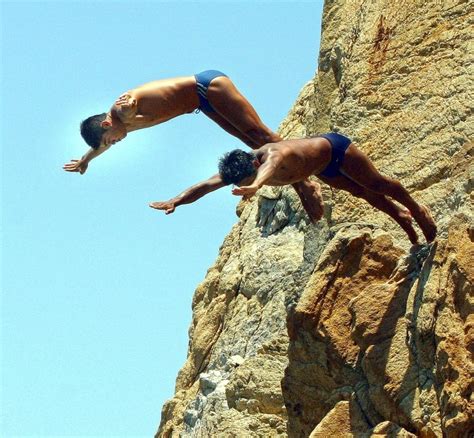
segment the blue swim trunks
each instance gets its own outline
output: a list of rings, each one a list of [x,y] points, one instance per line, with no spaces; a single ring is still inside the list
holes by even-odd
[[[339,170],[343,163],[346,150],[352,142],[349,138],[337,133],[328,133],[326,134],[318,135],[318,137],[322,137],[327,139],[331,144],[331,150],[332,154],[330,164],[319,174],[326,177],[332,177],[341,176],[342,174]]]
[[[195,77],[197,84],[197,91],[200,104],[199,109],[205,112],[215,112],[215,111],[210,104],[207,98],[207,92],[210,82],[214,79],[221,76],[228,77],[223,73],[216,70],[207,70],[202,72],[195,75]]]

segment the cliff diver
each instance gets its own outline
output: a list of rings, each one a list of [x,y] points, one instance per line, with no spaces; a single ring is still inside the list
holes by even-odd
[[[429,243],[436,238],[437,228],[428,208],[417,203],[399,181],[380,174],[371,161],[349,138],[337,133],[329,133],[305,139],[286,140],[267,144],[251,152],[236,149],[225,154],[219,161],[219,174],[223,184],[227,185],[231,184],[238,185],[232,191],[233,195],[251,196],[264,185],[279,186],[296,183],[314,175],[333,188],[341,189],[363,199],[379,210],[387,214],[399,224],[406,233],[412,244],[418,244],[418,237],[412,225],[412,218],[417,222]],[[193,202],[198,198],[192,189],[188,189],[175,199],[174,206]],[[394,200],[405,207],[399,206]]]
[[[129,132],[154,126],[178,116],[194,112],[202,112],[226,131],[239,139],[253,149],[257,149],[267,143],[280,141],[281,137],[269,129],[262,121],[251,104],[239,91],[228,76],[218,70],[207,70],[195,75],[159,80],[147,83],[127,91],[119,96],[108,112],[88,117],[80,125],[81,135],[90,148],[82,158],[72,160],[63,166],[64,171],[71,172],[85,173],[91,160],[95,158],[126,137]],[[318,221],[323,215],[323,203],[319,184],[307,179],[296,181],[293,185],[298,194],[303,205],[311,220]],[[187,191],[188,198],[198,198],[225,185],[218,173]],[[172,199],[168,201],[152,203],[150,207],[170,213],[174,210],[176,200]]]

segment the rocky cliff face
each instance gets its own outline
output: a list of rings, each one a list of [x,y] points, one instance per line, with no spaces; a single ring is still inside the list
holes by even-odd
[[[381,172],[401,180],[416,200],[430,207],[439,227],[439,238],[431,245],[411,247],[403,232],[387,216],[346,193],[322,187],[326,206],[324,219],[315,225],[309,223],[292,189],[264,187],[253,200],[238,205],[239,220],[222,245],[218,259],[194,294],[188,357],[177,378],[175,397],[165,404],[157,437],[282,437],[379,436],[466,437],[474,434],[472,383],[474,336],[473,297],[474,265],[472,198],[474,150],[472,108],[474,89],[472,30],[474,18],[472,2],[461,0],[326,0],[317,76],[305,86],[280,130],[284,137],[298,137],[334,130],[350,136],[372,159]]]

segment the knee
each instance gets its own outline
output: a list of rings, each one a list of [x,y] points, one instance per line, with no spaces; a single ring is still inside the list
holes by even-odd
[[[256,150],[257,149],[260,147],[255,141],[247,136],[246,137],[242,136],[241,140],[248,146],[252,149]]]

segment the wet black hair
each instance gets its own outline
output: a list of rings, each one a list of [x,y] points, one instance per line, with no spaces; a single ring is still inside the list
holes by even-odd
[[[218,166],[220,175],[223,181],[226,185],[238,183],[244,179],[255,174],[256,170],[253,164],[253,162],[256,158],[255,154],[251,152],[246,152],[240,149],[236,149],[227,153],[220,158]]]
[[[88,118],[81,122],[80,129],[81,135],[87,144],[94,149],[98,149],[101,143],[103,134],[106,130],[101,126],[101,122],[105,120],[107,113],[103,113],[101,114],[95,115]]]

